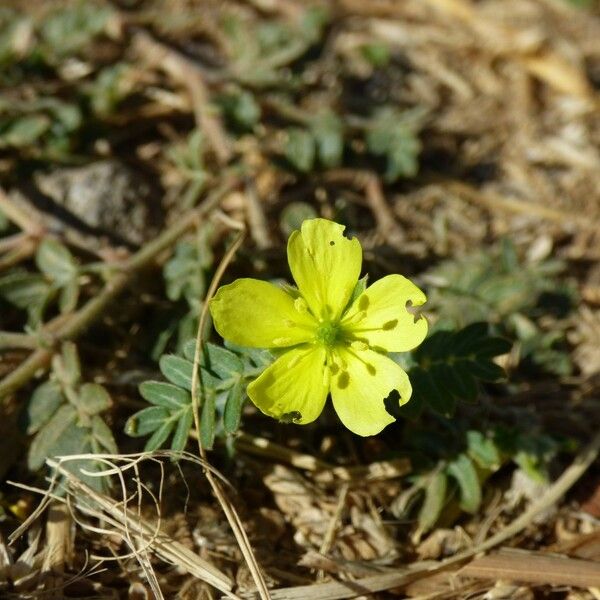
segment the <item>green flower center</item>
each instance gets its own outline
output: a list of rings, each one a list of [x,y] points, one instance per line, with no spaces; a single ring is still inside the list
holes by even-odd
[[[338,323],[326,322],[321,322],[316,331],[316,340],[320,343],[327,347],[334,347],[341,339],[341,328]]]

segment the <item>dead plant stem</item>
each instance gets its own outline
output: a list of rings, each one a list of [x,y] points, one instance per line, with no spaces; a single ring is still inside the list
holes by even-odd
[[[243,241],[245,236],[245,229],[238,232],[237,236],[221,261],[214,275],[204,301],[199,321],[197,332],[192,381],[192,409],[195,427],[197,432],[198,449],[202,459],[206,461],[206,452],[202,444],[200,432],[200,401],[199,392],[201,384],[200,358],[203,347],[203,334],[208,316],[208,308],[210,300],[214,295],[222,277]],[[220,483],[210,471],[205,469],[205,474],[217,499],[221,505],[257,587],[261,600],[270,600],[270,594],[258,563],[255,557],[241,520],[234,507],[226,495]]]

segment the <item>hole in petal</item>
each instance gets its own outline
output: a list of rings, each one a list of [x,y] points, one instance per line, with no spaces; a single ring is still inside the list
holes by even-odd
[[[400,394],[397,389],[393,389],[390,393],[384,400],[384,405],[387,412],[396,418],[398,418],[399,414],[398,412],[399,410]]]
[[[419,306],[413,305],[412,301],[408,300],[406,305],[406,309],[409,314],[413,315],[415,323],[421,319],[422,317],[421,311],[421,307]]]
[[[292,411],[288,413],[284,413],[280,418],[280,422],[285,423],[294,423],[299,421],[303,418],[302,417],[301,413],[298,411]]]
[[[360,297],[358,305],[359,310],[363,311],[366,310],[369,305],[370,302],[368,296],[364,294]]]
[[[383,324],[382,328],[383,330],[388,331],[395,328],[396,327],[398,323],[398,319],[394,319],[387,322]]]
[[[339,389],[344,389],[348,387],[349,383],[349,375],[347,371],[342,371],[338,378],[337,383]]]

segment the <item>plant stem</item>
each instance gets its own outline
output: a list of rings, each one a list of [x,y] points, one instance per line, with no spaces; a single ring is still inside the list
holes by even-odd
[[[39,345],[39,344],[36,338],[27,334],[0,331],[0,350],[7,349],[21,348],[32,349],[36,349]]]

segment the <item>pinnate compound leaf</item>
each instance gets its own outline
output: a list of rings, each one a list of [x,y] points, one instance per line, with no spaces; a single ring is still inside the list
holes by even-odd
[[[413,387],[413,397],[421,397],[436,412],[445,416],[452,416],[458,400],[472,402],[476,400],[478,392],[477,387],[477,380],[492,382],[505,377],[504,370],[493,361],[494,357],[509,351],[512,343],[502,338],[488,334],[489,326],[484,323],[475,323],[457,331],[439,330],[426,339],[411,355],[416,365],[409,369],[409,374]]]

